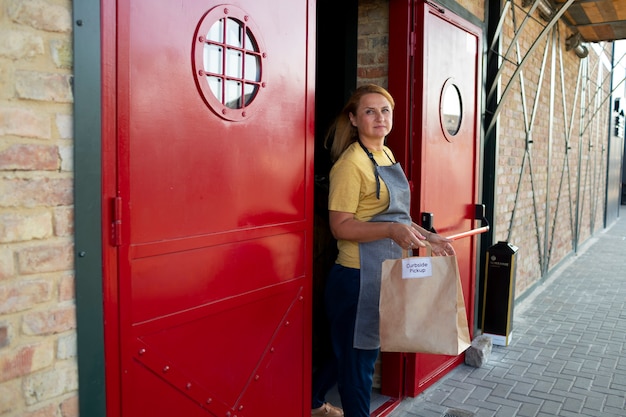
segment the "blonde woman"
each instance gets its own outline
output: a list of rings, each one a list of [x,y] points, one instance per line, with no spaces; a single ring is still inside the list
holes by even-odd
[[[325,402],[326,391],[333,381],[321,378],[313,381],[312,415],[359,417],[369,417],[373,373],[380,346],[378,304],[380,289],[381,264],[384,259],[401,258],[402,249],[424,246],[423,239],[431,243],[433,255],[451,255],[455,253],[449,239],[423,229],[412,221],[410,215],[410,188],[404,172],[385,142],[386,137],[392,129],[394,101],[390,94],[380,86],[370,84],[359,87],[349,100],[331,128],[332,136],[331,158],[334,162],[330,172],[329,211],[329,223],[333,236],[337,239],[338,257],[329,274],[325,291],[325,307],[331,328],[331,339],[336,360],[338,389],[340,394],[343,410]]]

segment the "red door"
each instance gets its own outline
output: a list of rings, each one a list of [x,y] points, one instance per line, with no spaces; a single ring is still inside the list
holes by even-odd
[[[417,1],[414,8],[413,30],[416,41],[413,51],[414,65],[408,65],[405,78],[411,87],[405,90],[414,92],[406,97],[409,118],[405,121],[400,118],[401,129],[394,137],[395,144],[403,151],[409,179],[414,186],[412,213],[413,219],[421,219],[423,214],[432,212],[432,225],[441,235],[450,236],[469,231],[482,225],[475,223],[475,204],[479,202],[477,193],[479,137],[478,129],[477,90],[480,71],[480,30],[447,11]],[[464,360],[462,356],[456,357],[421,354],[407,354],[403,382],[386,381],[391,384],[403,385],[403,395],[415,396]],[[469,237],[454,241],[471,331],[473,331],[476,263],[476,237]],[[406,131],[402,134],[402,126],[406,126]],[[401,106],[404,97],[400,94]],[[398,109],[393,114],[401,113]]]
[[[240,1],[235,5],[203,0],[176,2],[135,1],[117,2],[116,19],[116,41],[116,192],[111,205],[115,212],[111,226],[118,264],[105,270],[107,287],[116,291],[107,295],[107,357],[120,359],[107,365],[108,388],[119,387],[119,393],[108,395],[109,416],[263,416],[278,408],[282,415],[297,416],[310,410],[310,334],[313,153],[313,96],[314,8],[305,0]],[[105,68],[105,79],[110,79],[113,69]]]

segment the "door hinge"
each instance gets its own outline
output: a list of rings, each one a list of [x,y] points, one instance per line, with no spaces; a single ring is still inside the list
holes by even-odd
[[[115,197],[113,203],[113,219],[111,227],[111,241],[114,246],[121,246],[122,242],[122,197]]]
[[[416,41],[416,33],[413,31],[411,31],[409,37],[410,35],[409,44],[409,56],[413,57],[415,55]]]

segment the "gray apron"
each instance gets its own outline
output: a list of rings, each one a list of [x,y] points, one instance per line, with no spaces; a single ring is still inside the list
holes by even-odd
[[[360,349],[376,349],[380,348],[379,327],[379,304],[382,262],[387,259],[396,259],[402,257],[402,248],[391,239],[388,238],[359,244],[360,258],[360,287],[356,318],[354,338],[354,347]],[[374,165],[378,190],[381,177],[388,189],[390,202],[387,210],[373,217],[370,221],[375,222],[394,222],[411,225],[410,208],[410,190],[408,182],[400,164],[396,162],[390,166],[379,166],[374,159],[372,154],[365,147],[361,145]]]

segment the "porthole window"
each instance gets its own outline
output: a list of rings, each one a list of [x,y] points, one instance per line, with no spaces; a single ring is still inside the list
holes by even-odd
[[[205,102],[220,116],[226,119],[235,121],[245,119],[253,114],[256,100],[265,84],[263,80],[263,62],[266,57],[259,33],[248,14],[234,6],[229,5],[215,7],[207,13],[199,24],[194,43],[194,71],[197,84]]]
[[[460,91],[457,85],[453,81],[452,79],[448,79],[444,84],[442,88],[440,103],[440,120],[442,129],[445,137],[449,140],[459,132],[462,122],[462,116],[463,112],[462,105],[463,105]]]

